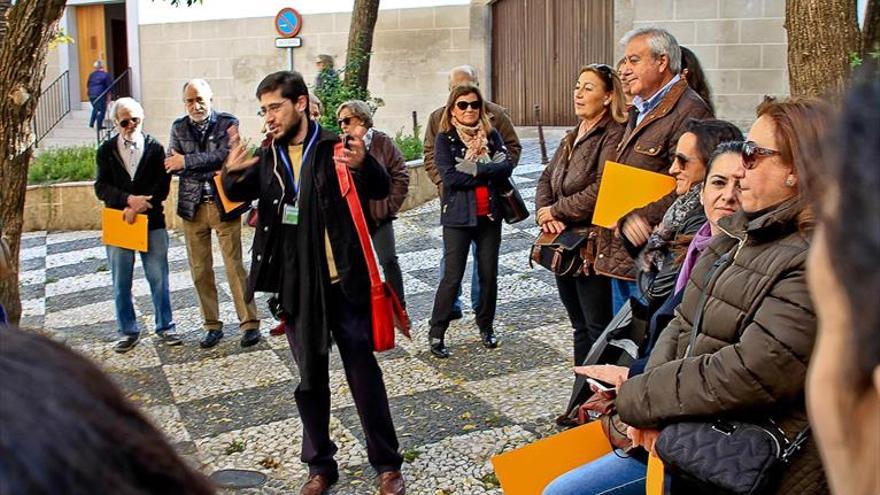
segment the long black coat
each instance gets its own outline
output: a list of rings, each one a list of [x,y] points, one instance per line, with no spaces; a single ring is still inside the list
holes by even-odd
[[[284,164],[276,159],[270,146],[258,151],[260,162],[241,174],[223,173],[223,186],[231,201],[249,201],[259,199],[258,213],[259,219],[252,249],[252,261],[246,296],[247,301],[252,301],[254,291],[279,292],[281,275],[276,257],[280,256],[282,243],[280,206],[283,194],[279,178],[285,177]],[[347,204],[341,194],[332,158],[334,145],[340,141],[337,135],[312,124],[320,133],[315,144],[315,151],[309,153],[303,166],[314,169],[318,201],[330,242],[343,293],[351,303],[366,304],[369,299],[369,279],[365,261]],[[362,167],[352,173],[364,213],[369,212],[369,199],[384,199],[389,194],[390,178],[384,167],[367,154]],[[367,214],[367,223],[372,222]],[[305,141],[312,137],[310,132]]]

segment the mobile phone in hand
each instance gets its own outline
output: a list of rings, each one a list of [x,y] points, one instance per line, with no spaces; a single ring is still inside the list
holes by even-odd
[[[606,382],[601,381],[591,378],[587,378],[586,380],[588,384],[595,386],[599,390],[603,392],[616,392],[616,387]]]

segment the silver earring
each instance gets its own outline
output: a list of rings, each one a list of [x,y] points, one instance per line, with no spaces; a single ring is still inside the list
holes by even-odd
[[[794,186],[795,184],[795,180],[793,176],[788,176],[785,181],[785,185],[790,188]]]

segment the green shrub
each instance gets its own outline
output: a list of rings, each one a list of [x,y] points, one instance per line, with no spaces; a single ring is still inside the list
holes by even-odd
[[[30,165],[28,172],[28,184],[42,184],[62,182],[94,180],[96,169],[96,148],[91,145],[49,149],[38,154]]]
[[[416,127],[416,133],[413,135],[404,135],[403,129],[398,130],[394,137],[394,141],[395,143],[401,151],[406,161],[414,160],[423,157],[423,145],[422,141],[419,137],[418,127]]]

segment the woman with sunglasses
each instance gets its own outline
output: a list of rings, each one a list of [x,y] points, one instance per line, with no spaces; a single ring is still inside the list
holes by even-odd
[[[169,193],[171,177],[164,169],[165,152],[162,144],[142,131],[144,112],[140,104],[132,98],[120,98],[110,111],[118,134],[100,145],[96,155],[97,172],[94,186],[97,196],[109,208],[120,210],[125,222],[134,223],[138,214],[146,214],[148,223],[148,250],[140,253],[145,275],[150,287],[154,311],[155,331],[160,341],[168,345],[180,345],[182,341],[175,331],[170,300],[169,271],[167,256],[169,239],[166,229],[163,204]],[[129,352],[138,343],[140,334],[132,298],[132,288],[135,250],[107,245],[106,249],[112,278],[118,331],[122,339],[114,346],[117,353]]]
[[[445,334],[453,315],[453,303],[459,291],[471,243],[475,241],[480,288],[480,304],[475,317],[483,345],[491,349],[498,345],[493,326],[496,307],[498,260],[501,238],[501,211],[495,182],[510,177],[513,168],[500,135],[490,124],[481,92],[476,86],[465,84],[454,87],[450,92],[435,142],[435,164],[442,179],[441,217],[444,247],[444,273],[436,292],[430,324],[429,344],[431,353],[439,358],[448,358],[449,351],[445,343]]]
[[[667,208],[662,208],[666,203],[662,200],[633,211],[622,218],[620,224],[626,223],[627,219],[633,216],[657,217],[662,219],[642,245],[634,245],[623,232],[620,240],[636,261],[638,288],[648,306],[648,315],[652,315],[672,293],[676,283],[680,266],[680,253],[706,221],[701,202],[702,184],[707,174],[707,164],[713,152],[719,144],[732,141],[742,141],[742,132],[734,125],[726,121],[714,119],[690,119],[685,122],[685,131],[678,140],[674,157],[669,173],[675,180],[675,201]],[[655,214],[651,211],[659,207],[663,209]]]
[[[352,100],[342,103],[337,110],[337,122],[343,133],[350,135],[358,126],[366,129],[363,139],[368,153],[386,168],[391,178],[391,189],[386,199],[369,201],[369,212],[371,220],[376,224],[371,234],[375,250],[387,282],[395,292],[401,304],[405,308],[405,301],[403,279],[396,252],[394,232],[392,223],[407,196],[409,183],[409,177],[403,155],[394,142],[389,136],[373,127],[372,112],[366,102],[358,100]]]
[[[566,230],[578,232],[592,239],[596,237],[591,226],[594,208],[605,162],[613,158],[623,133],[626,120],[625,101],[620,80],[612,68],[604,64],[593,64],[582,68],[574,85],[572,97],[573,109],[580,122],[562,140],[552,160],[540,177],[536,193],[536,220],[543,234],[559,234]],[[586,273],[580,273],[576,276],[556,276],[556,280],[559,296],[568,314],[573,330],[574,361],[576,365],[582,364],[589,350],[611,318],[611,278],[597,273],[592,268]]]

